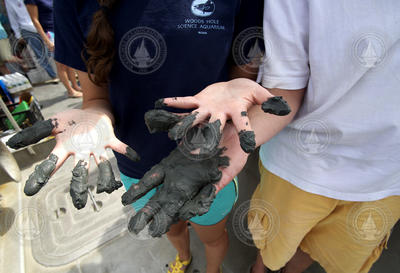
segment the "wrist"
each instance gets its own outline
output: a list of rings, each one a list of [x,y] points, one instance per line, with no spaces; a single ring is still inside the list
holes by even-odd
[[[88,111],[96,113],[102,115],[107,116],[111,121],[113,125],[114,123],[114,118],[109,101],[100,99],[95,99],[97,100],[84,101],[82,107],[82,109]]]

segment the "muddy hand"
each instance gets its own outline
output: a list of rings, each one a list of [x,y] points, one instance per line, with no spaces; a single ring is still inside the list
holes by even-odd
[[[246,112],[254,105],[261,105],[264,112],[276,115],[287,115],[291,111],[287,103],[280,97],[274,97],[269,91],[253,81],[246,79],[236,79],[228,82],[217,83],[209,86],[195,96],[168,98],[162,99],[156,102],[156,107],[160,108],[167,107],[173,107],[185,109],[195,109],[187,116],[176,124],[175,128],[171,128],[170,135],[173,139],[180,139],[187,129],[205,121],[213,122],[217,120],[221,120],[221,132],[225,126],[227,120],[231,119],[239,135],[241,148],[247,153],[254,151],[256,146],[255,135]]]
[[[138,233],[149,223],[149,232],[151,236],[158,237],[167,232],[172,224],[176,223],[180,218],[184,219],[188,219],[196,215],[202,215],[208,211],[215,197],[216,190],[215,185],[222,178],[222,173],[220,169],[229,165],[229,159],[222,155],[225,149],[217,147],[221,137],[219,129],[221,123],[218,121],[208,126],[191,128],[185,134],[196,136],[200,135],[205,141],[202,145],[197,143],[194,150],[182,141],[175,150],[158,164],[145,174],[138,184],[134,184],[122,197],[122,204],[127,205],[133,203],[143,196],[153,188],[158,187],[157,192],[137,214],[130,219],[129,228],[131,232]],[[148,126],[152,127],[152,120],[147,117]],[[162,128],[172,128],[174,121],[170,125]],[[217,145],[208,145],[209,143],[216,141]],[[210,129],[213,126],[218,126],[215,131]],[[166,113],[159,112],[162,116]],[[211,132],[217,132],[216,136]],[[153,127],[158,130],[159,126]]]
[[[49,180],[52,175],[60,168],[68,157],[72,155],[75,159],[76,165],[72,173],[70,193],[75,207],[79,209],[83,208],[87,202],[89,167],[89,160],[92,155],[99,169],[99,173],[97,193],[105,192],[110,193],[122,186],[122,183],[115,178],[113,171],[111,167],[110,159],[113,155],[110,150],[123,154],[133,161],[137,161],[140,159],[138,154],[130,147],[116,138],[110,118],[104,114],[95,110],[88,109],[82,110],[74,109],[59,113],[47,121],[41,121],[34,124],[33,126],[23,130],[10,139],[6,144],[13,148],[21,148],[36,143],[42,139],[51,135],[55,136],[56,141],[56,145],[47,159],[35,167],[35,171],[30,175],[25,185],[24,192],[29,196],[36,194]]]

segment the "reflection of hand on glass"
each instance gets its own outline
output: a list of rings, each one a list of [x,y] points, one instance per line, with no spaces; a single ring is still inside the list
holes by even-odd
[[[209,86],[195,96],[172,98],[168,98],[158,101],[156,106],[160,107],[164,106],[188,109],[196,109],[182,122],[190,127],[209,119],[210,123],[220,119],[221,125],[221,130],[223,129],[227,120],[231,119],[239,134],[241,146],[245,152],[249,153],[255,150],[255,136],[248,117],[247,112],[252,105],[261,105],[264,112],[280,116],[287,115],[291,112],[290,108],[286,102],[280,97],[274,96],[267,90],[252,80],[240,78],[227,82],[217,83]]]
[[[35,171],[30,175],[25,185],[24,191],[26,195],[31,196],[35,194],[47,183],[50,178],[71,154],[75,157],[76,165],[73,171],[70,192],[75,207],[79,209],[83,208],[86,204],[88,192],[88,172],[90,156],[94,156],[95,161],[99,168],[99,178],[97,188],[97,193],[105,192],[110,193],[122,186],[121,182],[116,180],[111,167],[110,158],[106,150],[109,148],[117,152],[125,155],[134,161],[139,160],[139,156],[135,151],[115,137],[111,120],[108,116],[100,112],[88,109],[82,110],[75,109],[62,112],[45,121],[40,121],[16,134],[6,144],[12,148],[17,149],[36,143],[42,139],[52,135],[56,137],[56,146],[47,159],[35,167]]]

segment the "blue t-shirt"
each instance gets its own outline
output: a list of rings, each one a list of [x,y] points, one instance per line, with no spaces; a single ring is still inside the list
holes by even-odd
[[[116,121],[115,132],[118,138],[129,145],[141,155],[141,162],[133,163],[120,154],[116,154],[120,171],[133,178],[141,178],[145,172],[167,155],[177,145],[164,133],[149,134],[143,119],[145,112],[153,108],[157,98],[194,95],[209,85],[217,82],[229,80],[229,70],[231,55],[231,48],[234,34],[245,28],[262,25],[263,0],[242,1],[238,0],[150,0],[148,1],[121,1],[109,16],[114,32],[116,55],[114,64],[109,80],[110,99]],[[97,1],[57,0],[54,7],[55,16],[56,60],[79,70],[86,71],[81,55],[94,12],[99,9]]]
[[[23,0],[26,5],[30,4],[31,5],[36,5],[38,9],[39,21],[41,25],[45,32],[54,32],[54,28],[53,9],[53,0]]]

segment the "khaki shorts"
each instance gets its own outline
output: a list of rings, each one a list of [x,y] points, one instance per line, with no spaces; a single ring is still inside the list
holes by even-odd
[[[260,164],[261,181],[253,195],[248,216],[248,225],[256,245],[259,249],[265,265],[272,270],[277,270],[283,267],[293,256],[299,247],[307,253],[325,269],[327,273],[347,273],[368,272],[387,244],[391,230],[400,217],[400,196],[392,196],[381,200],[370,202],[352,202],[337,200],[306,192],[268,171]]]
[[[9,39],[0,39],[0,65],[2,65],[14,57],[12,56],[11,47],[9,41]]]

